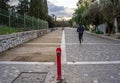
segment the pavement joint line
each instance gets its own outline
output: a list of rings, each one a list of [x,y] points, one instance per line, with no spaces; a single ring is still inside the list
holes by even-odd
[[[24,44],[33,45],[60,45],[62,43],[26,43]]]
[[[106,43],[82,43],[82,45],[98,45],[96,44],[101,45],[120,45],[120,44],[116,44]],[[66,43],[66,45],[77,45],[81,43],[79,43]]]
[[[22,62],[10,61],[0,61],[0,65],[3,64],[23,64],[32,65],[30,64],[37,65],[37,64],[40,65],[55,65],[55,63],[53,62]]]
[[[104,65],[113,64],[120,64],[120,61],[84,61],[82,62],[67,62],[68,65],[93,65],[100,64]]]
[[[66,49],[65,36],[65,31],[63,30],[61,43],[62,54],[61,58],[62,56],[62,64],[66,64],[67,62]]]
[[[42,39],[51,39],[52,38],[53,39],[57,39],[61,37],[46,37]],[[51,36],[51,35],[50,34],[50,36]],[[57,35],[56,34],[56,36],[57,36]]]
[[[73,30],[77,28],[74,28],[66,27],[66,29],[70,29]]]

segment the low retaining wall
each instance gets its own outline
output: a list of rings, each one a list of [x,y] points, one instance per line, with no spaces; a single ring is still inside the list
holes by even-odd
[[[48,29],[43,29],[41,30],[35,30],[31,31],[21,32],[13,34],[3,35],[0,36],[0,52],[2,52],[9,49],[21,44],[28,41],[41,36],[51,31]]]

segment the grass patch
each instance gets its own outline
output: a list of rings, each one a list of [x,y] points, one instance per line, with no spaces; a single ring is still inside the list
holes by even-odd
[[[3,26],[5,27],[0,27],[0,35],[9,34],[15,33],[19,31],[17,28],[7,27]]]

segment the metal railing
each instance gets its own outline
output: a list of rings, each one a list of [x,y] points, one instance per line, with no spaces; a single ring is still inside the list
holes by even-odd
[[[48,28],[48,22],[40,19],[37,19],[37,18],[26,15],[27,14],[21,15],[19,14],[14,12],[1,9],[0,10],[0,28],[3,27],[8,27],[11,31],[14,27],[14,29],[17,29],[17,31],[22,31],[35,30],[39,29]],[[2,31],[0,30],[1,33],[5,31]],[[10,30],[9,32],[11,32]]]

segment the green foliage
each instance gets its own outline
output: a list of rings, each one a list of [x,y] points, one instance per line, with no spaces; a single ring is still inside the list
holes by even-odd
[[[19,3],[17,7],[17,10],[19,14],[24,15],[24,12],[25,14],[28,13],[29,8],[30,4],[29,0],[19,0]]]
[[[10,12],[2,9],[0,9],[0,26],[7,26],[14,27],[18,29],[20,30],[18,31],[24,31],[28,30],[26,31],[31,30],[35,30],[44,28],[48,28],[48,24],[47,21],[43,21],[43,20],[28,16],[29,15],[21,15],[17,13],[13,12],[9,13]],[[0,31],[2,33],[8,33],[4,31],[6,30],[1,31],[3,30]]]
[[[119,16],[120,14],[120,10],[119,12],[120,8],[120,1],[118,0],[100,0],[100,12],[102,12],[103,17],[107,22],[112,23],[113,23],[115,17]]]
[[[79,6],[78,7],[75,11],[74,15],[72,19],[72,21],[77,23],[78,25],[80,22],[86,26],[87,24],[86,20],[85,19],[84,17],[83,19],[83,13],[88,9],[88,5],[87,1],[81,0],[79,0],[78,3]]]
[[[88,25],[84,25],[84,29],[87,31],[89,31],[89,27],[88,29],[89,26]]]
[[[84,20],[84,18],[82,16],[83,12],[86,10],[86,6],[82,6],[77,9],[75,11],[73,19],[78,25],[80,23],[78,22],[83,22]]]
[[[53,23],[55,23],[53,18],[52,17],[48,15],[46,20],[48,21],[49,27],[54,27],[55,24]]]
[[[75,12],[75,14],[73,18],[77,23],[80,22],[91,24],[92,23],[96,25],[98,25],[105,22],[110,23],[112,23],[113,25],[114,19],[115,17],[119,17],[120,15],[120,10],[119,12],[120,8],[120,0],[99,0],[99,2],[96,0],[95,0],[92,2],[89,1],[89,3],[87,3],[87,0],[83,0],[79,0],[78,4],[79,4],[78,8]],[[86,3],[84,2],[86,1]]]
[[[98,30],[94,30],[93,33],[99,34],[103,34],[104,33]]]
[[[88,22],[87,23],[91,24],[92,23],[96,25],[100,24],[100,19],[102,22],[102,18],[101,20],[102,16],[99,10],[100,10],[99,7],[98,3],[96,2],[95,1],[93,5],[92,3],[86,11],[85,10],[83,14],[83,18],[86,18],[84,19]]]
[[[10,0],[0,0],[0,8],[6,10],[8,10],[8,4],[6,3]]]
[[[28,14],[31,16],[33,16],[37,18],[39,18],[45,20],[46,20],[48,13],[47,7],[47,3],[46,0],[42,1],[44,0],[31,0],[30,5],[30,9]]]
[[[116,37],[118,39],[120,39],[120,34],[117,34]]]
[[[63,26],[61,30],[64,30],[64,28]]]
[[[70,26],[72,26],[73,19],[71,19],[67,22],[69,22]]]

